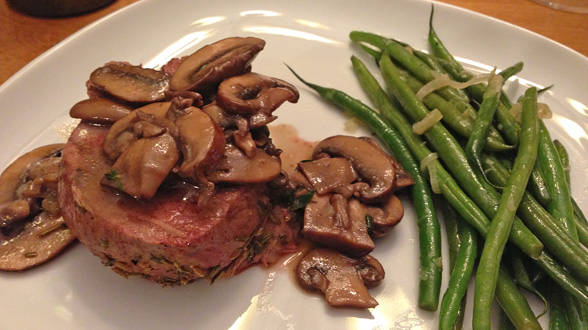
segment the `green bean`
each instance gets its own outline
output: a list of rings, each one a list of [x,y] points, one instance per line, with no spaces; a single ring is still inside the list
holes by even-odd
[[[432,56],[431,55],[419,50],[413,49],[413,54],[422,61],[429,66],[429,68],[438,73],[445,74],[447,74],[447,72],[442,66],[436,58]]]
[[[448,248],[450,261],[450,272],[453,270],[457,255],[462,241],[459,233],[459,229],[458,220],[459,214],[453,209],[449,203],[445,202],[441,202],[440,204],[443,217],[448,244]]]
[[[374,131],[381,136],[385,134],[388,129],[379,127],[391,123],[398,131],[414,155],[421,161],[431,153],[420,138],[414,134],[408,122],[391,103],[387,102],[385,107],[379,109],[387,122],[381,122],[381,117],[377,113],[361,103],[354,108],[355,113]],[[464,193],[451,176],[437,160],[432,162],[440,182],[441,192],[446,199],[464,219],[468,221],[482,236],[486,236],[489,225],[489,220],[476,204]],[[539,266],[563,288],[588,304],[588,292],[583,285],[547,254],[544,252],[534,260]],[[519,231],[513,231],[512,242],[528,255],[530,255],[529,251],[535,251],[533,240],[527,238],[531,234],[526,232],[524,227]],[[322,87],[312,84],[318,88],[323,89]],[[379,91],[384,92],[379,87]]]
[[[567,265],[571,270],[585,278],[588,276],[588,253],[575,241],[567,233],[557,222],[529,193],[525,193],[521,202],[518,213],[528,226],[542,241],[546,245],[547,249]],[[507,180],[510,175],[508,170],[494,156],[485,155],[483,160],[488,178],[492,180],[495,185],[505,185]]]
[[[566,149],[565,148],[562,143],[558,140],[553,140],[553,144],[560,158],[565,175],[567,183],[568,183],[568,187],[571,187],[570,172],[570,167],[569,156]]]
[[[507,68],[503,70],[499,73],[506,82],[511,76],[512,76],[522,71],[523,66],[523,62],[519,62],[512,66]],[[513,105],[509,98],[504,91],[505,90],[501,90],[500,95],[500,101],[505,107],[509,108]]]
[[[456,219],[460,228],[460,233],[461,243],[456,258],[453,270],[452,270],[448,287],[442,299],[440,310],[439,329],[453,329],[461,309],[462,302],[465,296],[470,279],[473,273],[474,266],[477,255],[477,234],[467,223],[462,220]]]
[[[437,94],[435,93],[430,93],[423,98],[424,104],[430,109],[438,109],[443,115],[443,121],[456,132],[462,136],[468,138],[471,134],[473,129],[474,123],[473,119],[477,118],[477,113],[474,112],[468,115],[465,114],[456,109],[453,103],[447,101]],[[506,145],[499,134],[494,127],[491,127],[490,133],[487,139],[487,150],[500,151],[512,150],[513,146]],[[423,86],[423,84],[406,72],[399,69],[400,76],[415,93]]]
[[[490,184],[478,178],[469,164],[462,148],[452,135],[447,131],[441,123],[437,123],[425,133],[427,139],[438,152],[440,157],[449,168],[461,186],[482,210],[489,216],[493,216],[496,212],[498,205],[498,194]],[[412,109],[406,112],[414,121],[421,120],[430,111],[418,100],[410,88],[400,79],[398,71],[388,56],[381,56],[380,66],[385,81],[405,110]],[[516,219],[513,228],[514,237],[524,236],[527,242],[519,246],[527,254],[532,257],[537,257],[542,249],[542,244],[522,223],[520,219]],[[531,246],[533,250],[528,250]]]
[[[588,247],[588,226],[584,223],[581,222],[581,221],[576,214],[574,218],[575,223],[580,242],[586,247]]]
[[[553,143],[545,126],[541,122],[541,134],[540,155],[539,162],[540,168],[546,179],[547,186],[551,195],[556,194],[560,194],[553,197],[551,202],[548,206],[549,212],[560,221],[564,228],[572,237],[575,241],[579,241],[579,236],[574,213],[569,186],[570,182],[569,171],[569,159],[563,145],[559,144],[559,148]],[[583,305],[574,297],[569,294],[563,294],[563,300],[567,308],[567,313],[569,324],[572,329],[588,329],[588,319],[584,320],[584,314],[588,314]],[[564,155],[563,159],[560,155]]]
[[[508,252],[508,259],[509,257],[512,272],[515,282],[517,285],[534,294],[541,299],[544,305],[544,310],[538,317],[543,316],[546,312],[548,307],[548,303],[546,299],[543,295],[534,285],[531,280],[523,261],[523,257],[520,252],[517,248],[510,248]]]
[[[567,317],[570,329],[575,330],[581,330],[585,329],[582,318],[581,308],[573,298],[568,295],[564,294],[562,299],[564,303]]]
[[[500,312],[499,325],[498,329],[501,330],[516,330],[516,329],[512,323],[508,318],[508,317],[502,309]]]
[[[535,263],[555,282],[563,289],[578,299],[584,304],[588,304],[588,290],[583,282],[577,279],[570,274],[548,254],[544,251],[538,258],[534,259]]]
[[[496,288],[496,297],[499,304],[517,329],[541,329],[541,328],[527,301],[518,289],[509,274],[501,267],[498,276]],[[479,328],[477,323],[473,328],[477,330]]]
[[[427,64],[414,55],[401,44],[394,40],[377,35],[372,33],[359,31],[352,31],[350,34],[350,39],[355,42],[365,42],[384,50],[391,52],[396,60],[422,82],[425,83],[435,79],[433,72]],[[453,100],[457,106],[459,106],[461,111],[473,112],[474,110],[469,103],[469,98],[460,91],[452,87],[443,87],[436,92],[448,100]]]
[[[575,200],[572,197],[572,203],[574,210],[574,212],[579,221],[585,224],[588,224],[588,221],[585,216],[583,212]]]
[[[536,163],[531,175],[531,179],[529,182],[528,189],[533,195],[543,206],[547,206],[551,201],[551,197],[548,189],[542,175],[541,174],[538,163]]]
[[[436,216],[431,193],[428,185],[420,172],[419,167],[402,139],[397,132],[380,118],[377,113],[359,101],[338,90],[327,88],[310,83],[302,79],[299,75],[289,68],[296,77],[305,84],[319,93],[321,97],[350,112],[368,125],[385,143],[405,169],[411,174],[415,183],[412,187],[412,197],[417,214],[417,225],[419,229],[420,253],[420,272],[427,275],[420,277],[419,288],[419,307],[428,310],[437,310],[441,283],[441,244],[440,227]]]
[[[567,317],[561,291],[554,283],[550,281],[548,285],[548,290],[550,301],[550,320],[549,324],[550,330],[566,330],[570,329],[569,323]]]
[[[516,218],[511,235],[512,242],[520,248],[526,254],[535,259],[538,265],[563,288],[588,304],[588,293],[583,284],[572,276],[550,256],[544,252],[537,256],[535,249],[542,245],[538,239]],[[452,138],[447,138],[442,126],[438,123],[431,128],[429,132],[439,126],[442,134],[436,135],[428,141],[432,144],[449,143],[458,153],[458,159],[444,159],[448,166],[461,165],[452,169],[457,178],[460,171],[469,172],[464,173],[467,177],[462,184],[466,189],[470,187],[469,194],[476,197],[476,202],[487,212],[495,213],[496,194],[492,187],[484,186],[476,178],[472,176],[473,172],[463,165],[468,166],[462,151],[459,147],[455,147],[456,143]],[[476,207],[472,207],[469,203],[471,200],[460,195],[462,191],[455,183],[449,174],[443,174],[445,184],[453,186],[441,186],[443,195],[460,214],[467,220],[472,220],[471,224],[483,235],[487,234],[488,223],[486,217],[481,217]],[[394,83],[402,85],[402,81],[392,72],[395,67],[387,56],[381,56],[380,65],[385,80],[395,79]],[[411,91],[407,86],[403,86],[403,93],[407,95]],[[534,217],[534,209],[524,215],[528,217]],[[469,187],[467,179],[475,180],[475,184]],[[394,125],[403,125],[404,120],[394,121]],[[588,277],[582,276],[582,280],[588,281]],[[403,117],[399,114],[394,114],[395,117]],[[417,100],[413,93],[412,99]],[[415,155],[420,150],[414,150]],[[467,201],[466,206],[461,203]],[[529,222],[534,219],[525,219]],[[482,186],[486,189],[478,189]],[[523,237],[525,242],[521,241]]]
[[[485,243],[476,274],[473,321],[477,329],[491,329],[491,309],[496,287],[501,257],[514,221],[516,211],[521,201],[537,156],[538,143],[537,90],[533,86],[526,91],[523,103],[522,126],[519,147],[512,172],[502,193],[498,210],[492,220],[488,234],[488,238]]]
[[[435,31],[432,22],[434,13],[432,10],[431,12],[429,23],[429,32],[428,39],[434,55],[452,64],[461,74],[460,75],[453,77],[459,81],[468,81],[467,71],[466,71],[447,49]],[[499,127],[503,133],[507,142],[514,145],[518,144],[518,137],[520,129],[519,125],[515,122],[514,118],[508,109],[501,103],[498,107],[496,116],[500,124]],[[480,87],[474,87],[480,85],[473,85],[468,88],[468,91]]]
[[[435,57],[419,50],[413,49],[413,54],[418,58],[425,63],[434,71],[441,74],[448,75],[447,71],[446,71]],[[461,100],[464,102],[469,102],[469,98],[467,94],[463,90],[459,89],[455,89],[457,93],[461,94]]]
[[[460,239],[458,220],[459,214],[452,208],[448,202],[442,201],[440,204],[444,222],[448,245],[450,263],[449,268],[450,273],[453,271],[462,240]],[[455,330],[462,329],[464,315],[465,313],[466,297],[464,296],[458,309],[456,319],[451,328]],[[442,301],[440,315],[445,315],[443,302],[447,294],[447,290]],[[464,220],[459,220],[461,224]]]
[[[524,65],[523,62],[518,62],[513,65],[504,69],[498,73],[506,82],[510,77],[522,71]],[[479,103],[482,102],[483,96],[487,87],[482,84],[478,84],[471,86],[467,89],[472,98]],[[501,95],[500,100],[505,108],[509,109],[512,105],[505,93],[501,91]],[[464,70],[462,74],[466,79],[455,78],[454,74],[451,76],[455,79],[459,81],[466,81],[473,78],[475,76],[469,72]],[[447,63],[446,61],[440,60],[439,63]],[[446,67],[442,65],[444,68]]]
[[[375,79],[357,58],[354,62],[355,71],[360,78],[360,82],[371,100],[380,111],[382,117],[398,131],[407,144],[413,154],[421,161],[431,153],[422,139],[413,133],[411,126],[392,102],[393,99],[388,97]],[[446,199],[461,216],[466,219],[478,231],[484,236],[487,231],[489,220],[485,215],[471,200],[461,189],[437,159],[430,163],[433,165],[438,178],[441,183],[441,192]],[[528,244],[527,239],[522,236],[520,232],[515,232],[513,240],[522,245]],[[524,250],[533,251],[532,246]]]
[[[477,118],[464,150],[468,160],[473,168],[477,170],[481,176],[485,177],[481,159],[481,154],[486,142],[488,134],[499,100],[499,92],[501,88],[503,79],[499,76],[495,76],[489,83],[489,87],[486,92],[482,103],[479,109]]]
[[[584,246],[588,247],[588,223],[585,218],[583,213],[574,199],[570,194],[571,201],[574,215],[573,221],[574,220],[578,235],[579,240]],[[562,164],[565,174],[569,189],[571,190],[570,169],[569,156],[566,149],[560,141],[554,139],[553,143],[562,162]]]
[[[541,173],[548,187],[551,198],[551,203],[547,206],[548,210],[557,220],[561,222],[568,232],[574,239],[578,240],[577,230],[573,218],[574,214],[570,196],[570,191],[567,183],[564,169],[558,153],[544,124],[540,121],[540,143],[538,157],[538,162]]]

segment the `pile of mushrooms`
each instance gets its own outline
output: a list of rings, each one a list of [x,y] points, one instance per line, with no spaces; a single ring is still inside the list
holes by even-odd
[[[57,202],[57,185],[61,155],[62,144],[55,144],[38,148],[18,158],[4,171],[0,177],[0,270],[13,271],[24,270],[43,263],[55,256],[75,239],[66,227]]]
[[[308,289],[323,291],[328,303],[334,306],[341,306],[365,308],[374,307],[377,303],[365,288],[375,286],[385,276],[381,264],[374,258],[366,255],[376,248],[373,239],[384,235],[401,220],[404,212],[400,200],[392,193],[396,190],[413,184],[412,177],[401,168],[399,164],[379,147],[375,141],[370,138],[360,138],[349,136],[334,136],[323,140],[314,148],[313,160],[300,162],[297,169],[307,178],[306,189],[314,191],[314,195],[305,208],[302,232],[304,237],[321,246],[328,247],[313,250],[303,257],[297,269],[297,277],[302,286]]]
[[[99,124],[112,124],[104,142],[104,153],[113,161],[112,170],[106,174],[101,183],[139,199],[149,199],[153,197],[164,180],[172,174],[201,187],[199,202],[206,201],[217,183],[244,184],[268,182],[278,177],[281,171],[279,152],[272,144],[266,125],[277,118],[271,114],[285,101],[297,102],[299,95],[297,89],[285,81],[251,72],[251,62],[266,44],[262,39],[232,37],[206,46],[187,57],[172,60],[159,71],[121,62],[110,62],[92,73],[88,82],[90,99],[79,102],[70,111],[70,116]]]

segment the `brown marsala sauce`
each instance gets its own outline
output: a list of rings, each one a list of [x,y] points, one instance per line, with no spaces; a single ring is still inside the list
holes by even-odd
[[[298,163],[303,160],[311,159],[314,148],[318,142],[313,142],[307,141],[298,136],[298,131],[294,126],[287,124],[278,124],[276,125],[268,125],[270,132],[270,136],[276,147],[283,150],[283,152],[280,156],[282,164],[282,169],[286,171],[288,175],[292,174],[296,168]]]
[[[276,147],[283,150],[280,156],[282,163],[282,169],[290,176],[292,176],[299,162],[303,160],[311,159],[313,151],[318,142],[313,142],[305,140],[300,137],[296,128],[289,124],[278,124],[276,125],[268,125],[270,132],[270,136]],[[277,268],[288,271],[292,275],[292,279],[297,283],[294,272],[301,258],[314,247],[314,244],[304,239],[300,242],[298,251],[284,256],[273,265],[272,269]]]

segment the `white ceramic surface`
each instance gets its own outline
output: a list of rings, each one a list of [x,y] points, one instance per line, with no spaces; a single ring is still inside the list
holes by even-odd
[[[251,35],[266,39],[267,46],[254,63],[254,71],[293,81],[302,91],[298,105],[285,104],[278,110],[279,122],[295,124],[303,138],[314,140],[343,132],[344,117],[296,81],[282,63],[288,63],[310,81],[338,88],[365,99],[351,71],[349,57],[358,51],[348,43],[347,34],[354,29],[377,32],[403,40],[419,48],[426,48],[427,21],[431,3],[423,1],[289,1],[209,2],[189,0],[167,1],[144,0],[95,23],[72,36],[32,62],[0,87],[0,139],[3,149],[0,155],[0,168],[6,167],[13,158],[35,146],[65,140],[68,129],[75,123],[67,116],[70,106],[85,97],[85,82],[93,69],[110,60],[122,60],[157,68],[172,57],[190,53],[205,44],[225,37]],[[139,278],[124,279],[105,267],[81,245],[76,246],[51,263],[24,273],[0,273],[1,310],[0,329],[305,329],[436,329],[436,314],[416,309],[417,263],[418,246],[414,212],[405,199],[407,207],[404,219],[389,236],[378,241],[374,254],[383,264],[388,273],[382,285],[371,291],[381,305],[369,311],[329,308],[319,296],[299,291],[288,272],[277,267],[267,270],[255,267],[232,279],[219,281],[211,286],[203,281],[185,287],[163,288]],[[512,96],[522,93],[523,85],[556,85],[542,99],[556,112],[548,124],[554,138],[560,139],[569,149],[572,159],[573,192],[583,207],[588,208],[586,181],[588,170],[587,107],[588,59],[552,41],[509,24],[443,4],[437,4],[435,23],[438,32],[450,49],[474,69],[504,68],[520,60],[526,62],[519,84],[511,82],[507,89]]]

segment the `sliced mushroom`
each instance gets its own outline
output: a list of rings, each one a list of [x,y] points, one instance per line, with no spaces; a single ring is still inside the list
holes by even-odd
[[[65,144],[52,144],[37,148],[21,156],[11,163],[4,171],[0,177],[0,203],[12,201],[17,197],[16,192],[18,188],[23,182],[23,174],[28,169],[29,165],[34,163],[41,159],[48,157],[62,149]]]
[[[395,190],[401,189],[410,186],[414,184],[414,182],[411,175],[401,166],[397,160],[392,157],[390,157],[391,160],[396,172]],[[381,149],[380,145],[373,138],[369,137],[360,137],[359,139],[366,141],[370,143],[377,148]]]
[[[353,259],[329,249],[318,248],[312,250],[303,257],[297,267],[296,272],[298,281],[305,289],[313,291],[317,290],[323,292],[328,303],[332,306],[340,307],[373,308],[379,304],[369,293],[366,286],[372,287],[378,284],[384,277],[384,270],[380,263],[374,258],[367,256],[357,259]]]
[[[216,165],[224,152],[225,141],[222,129],[205,113],[196,107],[191,107],[185,110],[185,114],[178,117],[175,122],[176,126],[178,127],[179,137],[181,141],[180,147],[183,157],[183,161],[179,168],[178,174],[184,177],[191,178],[196,182],[199,182],[203,176],[204,172]]]
[[[383,267],[379,261],[375,258],[369,255],[360,258],[358,263],[355,267],[358,271],[365,285],[369,288],[379,285],[385,276],[385,272]]]
[[[178,99],[189,106],[198,106],[196,107],[202,106],[203,102],[203,98],[201,94],[193,91],[182,90],[180,91],[166,91],[166,96],[170,99]]]
[[[308,162],[302,162],[298,164],[298,166],[312,185],[318,194],[322,195],[333,192],[341,193],[342,192],[346,195],[347,191],[346,187],[358,178],[352,166],[350,161],[345,158],[324,158]]]
[[[155,137],[145,138],[139,139],[132,143],[129,148],[120,155],[114,164],[111,172],[105,174],[102,184],[112,187],[125,192],[135,198],[149,199],[153,197],[161,184],[171,171],[175,165],[179,158],[179,151],[173,137],[168,132]]]
[[[56,190],[59,176],[61,157],[44,157],[35,162],[31,163],[27,169],[23,174],[23,178],[29,181],[36,181],[40,180],[43,188],[48,189]],[[41,197],[39,196],[27,196],[30,197]]]
[[[63,144],[54,144],[35,149],[14,161],[0,176],[0,202],[3,215],[13,212],[11,221],[5,222],[0,230],[0,270],[17,271],[24,270],[47,261],[58,253],[75,239],[75,238],[65,226],[62,218],[54,214],[59,213],[58,207],[55,203],[55,187],[53,181],[55,177],[59,156],[59,151],[63,148]],[[34,189],[36,198],[26,198],[18,195],[27,192],[32,193]],[[38,198],[43,198],[41,206],[37,205]],[[40,207],[49,212],[42,212],[35,216],[39,211]]]
[[[261,113],[268,116],[285,101],[296,103],[299,97],[297,89],[292,85],[282,80],[254,73],[248,73],[243,75],[233,77],[225,80],[219,85],[216,102],[220,106],[229,112],[245,115],[253,115],[257,113]]]
[[[265,45],[265,41],[257,38],[249,37],[246,38],[234,37],[221,40],[202,48],[183,60],[173,75],[170,81],[170,88],[173,90],[190,90],[203,91],[212,87],[229,77],[247,72],[250,63],[254,58],[257,53],[263,49]]]
[[[404,212],[400,199],[394,195],[390,195],[387,200],[379,206],[370,205],[366,205],[354,199],[350,203],[350,217],[359,221],[364,221],[370,224],[371,235],[375,237],[381,237],[387,234],[390,228],[396,225],[402,219]],[[368,222],[368,216],[370,217]]]
[[[131,109],[113,101],[103,98],[94,98],[83,100],[75,104],[70,110],[70,116],[73,118],[77,118],[88,121],[101,124],[106,124],[113,123],[124,117],[130,113]]]
[[[375,201],[393,190],[395,186],[396,171],[393,165],[391,157],[379,148],[369,142],[356,137],[339,135],[322,140],[315,148],[313,154],[313,158],[319,158],[323,154],[347,158],[352,163],[353,167],[361,178],[369,183],[369,185],[365,185],[359,189],[359,197],[365,201]]]
[[[12,201],[0,204],[0,227],[4,227],[24,218],[28,217],[30,214],[30,206],[28,201],[23,199]]]
[[[94,71],[90,76],[90,85],[119,99],[130,102],[145,103],[159,101],[165,99],[165,92],[168,88],[169,82],[168,76],[163,72],[138,66],[134,66],[123,62],[110,62]]]
[[[215,103],[217,102],[212,102],[201,109],[213,119],[217,124],[223,128],[227,128],[234,124],[233,118],[228,114],[222,108]]]
[[[17,234],[11,237],[0,244],[0,270],[11,271],[22,271],[43,263],[49,260],[55,256],[67,246],[76,239],[66,226],[62,217],[57,217],[52,215],[47,212],[42,212],[25,224],[23,229]]]
[[[396,172],[396,177],[395,188],[396,190],[404,188],[410,186],[414,184],[414,181],[411,175],[395,160],[393,160],[393,164],[395,168]]]
[[[133,126],[136,122],[140,121],[139,112],[153,116],[157,118],[165,118],[167,114],[171,104],[170,102],[157,102],[144,106],[133,111],[123,118],[114,123],[107,133],[103,147],[106,154],[113,160],[119,157],[138,137],[133,132]]]
[[[256,142],[252,138],[251,132],[247,131],[243,134],[236,130],[233,134],[233,138],[235,145],[241,149],[247,156],[249,158],[254,158],[257,148]]]
[[[280,175],[281,167],[281,163],[279,158],[274,156],[269,155],[259,148],[253,158],[249,158],[238,148],[231,144],[226,144],[224,154],[215,171],[207,176],[210,181],[217,182],[240,183],[257,183],[268,182],[274,179]]]
[[[365,221],[365,217],[359,218],[350,213],[354,209],[352,205],[356,200],[347,201],[343,196],[334,194],[335,198],[331,195],[322,195],[314,194],[311,200],[306,206],[304,214],[304,224],[302,230],[303,236],[314,242],[333,248],[351,255],[358,256],[364,255],[373,250],[375,246],[367,231],[367,225]]]

